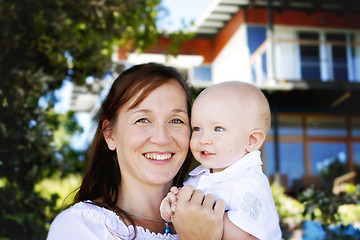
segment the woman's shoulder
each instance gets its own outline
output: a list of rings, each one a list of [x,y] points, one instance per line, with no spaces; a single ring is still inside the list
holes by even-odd
[[[102,237],[107,233],[111,234],[112,231],[122,231],[128,228],[127,227],[114,212],[104,208],[95,205],[89,201],[77,203],[58,214],[52,223],[48,235],[48,240],[63,239],[78,239],[78,235],[82,238],[91,239],[98,239]]]
[[[68,224],[70,221],[74,223],[79,222],[83,222],[82,223],[90,221],[91,222],[103,222],[107,220],[116,221],[118,217],[115,212],[109,210],[105,208],[97,206],[93,202],[89,201],[79,202],[75,204],[63,211],[55,218],[54,222],[58,222]]]
[[[134,230],[133,226],[127,226],[115,212],[99,206],[90,201],[86,201],[77,203],[60,213],[51,224],[47,240],[68,239],[131,239],[134,235]],[[177,235],[156,234],[144,229],[141,227],[136,227],[137,231],[137,239],[178,239]]]

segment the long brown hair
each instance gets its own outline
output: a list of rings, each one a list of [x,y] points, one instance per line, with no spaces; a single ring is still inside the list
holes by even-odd
[[[116,122],[119,109],[133,97],[141,91],[139,96],[130,108],[134,108],[139,104],[155,89],[163,84],[173,80],[177,81],[183,87],[187,100],[187,108],[190,120],[191,100],[188,87],[185,81],[175,68],[155,63],[148,63],[146,64],[136,65],[123,72],[120,76],[116,78],[106,98],[102,104],[95,118],[97,125],[96,132],[89,152],[87,166],[84,173],[81,186],[75,197],[75,202],[90,200],[94,201],[99,198],[103,199],[101,205],[116,212],[123,220],[126,218],[134,225],[133,219],[123,210],[119,209],[116,205],[119,191],[118,187],[121,181],[120,167],[117,160],[116,151],[109,150],[103,135],[103,123],[105,120],[109,122],[106,128],[111,128]],[[173,181],[173,185],[180,187],[189,169],[191,164],[190,150],[188,156]]]

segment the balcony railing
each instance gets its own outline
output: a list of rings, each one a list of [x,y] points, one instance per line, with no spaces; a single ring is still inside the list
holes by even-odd
[[[264,84],[270,82],[280,83],[297,81],[308,82],[360,82],[360,43],[352,42],[331,41],[303,40],[275,39],[271,42],[268,38],[250,55],[249,62],[251,67],[252,81],[257,84]]]

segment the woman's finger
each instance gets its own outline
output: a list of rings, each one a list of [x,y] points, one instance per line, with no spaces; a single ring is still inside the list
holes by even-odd
[[[193,194],[190,200],[192,202],[194,202],[198,204],[202,205],[204,200],[205,196],[203,192],[204,191],[199,190],[195,190],[193,193]]]
[[[191,186],[187,186],[189,185],[182,187],[179,192],[178,195],[178,202],[187,202],[191,200],[189,199],[191,199],[195,188]]]
[[[225,211],[226,204],[224,200],[222,199],[218,199],[220,200],[217,200],[214,207],[214,211],[217,216],[223,216]]]
[[[203,207],[211,209],[213,209],[215,204],[216,200],[215,196],[213,194],[209,194],[205,196],[203,203]]]

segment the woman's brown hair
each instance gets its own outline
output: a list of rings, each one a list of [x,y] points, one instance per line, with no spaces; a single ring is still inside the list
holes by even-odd
[[[190,120],[191,100],[188,87],[184,79],[175,68],[155,63],[148,63],[146,64],[136,65],[126,70],[116,78],[106,98],[102,104],[95,118],[97,123],[97,127],[93,141],[88,154],[87,163],[80,188],[75,197],[75,202],[90,200],[95,200],[101,198],[102,200],[100,205],[116,212],[123,220],[126,218],[134,225],[132,218],[127,213],[116,206],[118,195],[118,187],[121,180],[120,167],[117,160],[116,151],[109,150],[103,135],[103,124],[105,120],[109,122],[105,128],[111,128],[116,122],[119,109],[133,97],[141,91],[138,97],[130,108],[134,108],[144,100],[153,90],[170,81],[176,81],[183,87],[187,100],[187,108]],[[191,162],[190,152],[184,163],[175,177],[173,183],[176,186],[181,186],[186,175],[187,175]]]

